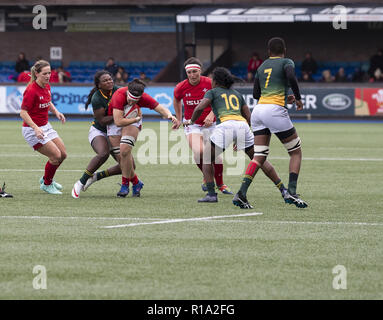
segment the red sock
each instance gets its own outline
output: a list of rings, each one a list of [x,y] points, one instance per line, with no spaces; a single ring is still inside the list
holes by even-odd
[[[246,170],[245,175],[249,176],[254,177],[257,166],[257,163],[253,161],[251,161],[248,166]]]
[[[45,168],[44,180],[44,184],[46,185],[50,185],[52,182],[54,176],[57,169],[60,165],[54,165],[47,161]]]
[[[122,177],[122,185],[130,186],[129,185],[129,181],[130,179],[123,176]]]
[[[139,180],[136,174],[135,174],[133,178],[130,179],[133,185],[136,185],[139,181]]]
[[[214,175],[217,187],[223,185],[223,164],[220,164],[214,163]]]

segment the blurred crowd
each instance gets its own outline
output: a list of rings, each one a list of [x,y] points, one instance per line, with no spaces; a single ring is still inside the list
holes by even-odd
[[[30,69],[32,64],[27,60],[25,53],[20,52],[16,60],[15,66],[15,70],[18,74],[12,80],[18,82],[25,83],[30,81],[31,75]],[[117,65],[113,57],[109,57],[105,64],[104,70],[110,72],[117,86],[118,85],[123,85],[127,83],[129,78],[129,75],[122,66]],[[65,70],[63,65],[61,65],[56,68],[52,68],[52,72],[50,80],[51,83],[66,83],[72,81],[71,75],[69,71]],[[139,78],[148,84],[151,80],[143,71],[139,73]],[[35,61],[42,59],[42,57],[37,57]]]
[[[300,82],[322,82],[326,83],[337,82],[383,82],[383,49],[378,49],[376,53],[372,55],[369,61],[369,66],[367,69],[362,67],[362,65],[352,68],[352,71],[347,73],[343,66],[338,66],[334,72],[334,68],[320,69],[318,65],[319,64],[314,58],[311,52],[307,52],[300,64],[300,68],[296,68],[298,78]],[[253,52],[247,67],[247,81],[252,82],[258,67],[262,64],[263,60],[257,52]]]

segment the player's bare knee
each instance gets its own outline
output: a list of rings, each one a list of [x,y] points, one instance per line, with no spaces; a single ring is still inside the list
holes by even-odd
[[[100,152],[98,155],[97,153],[97,157],[98,157],[100,161],[104,161],[104,162],[108,159],[109,155],[109,151],[104,151]]]
[[[61,153],[55,153],[55,154],[49,157],[50,162],[54,165],[58,165],[63,161],[61,157]]]
[[[65,151],[61,151],[61,157],[60,162],[63,162],[67,157],[67,153]]]

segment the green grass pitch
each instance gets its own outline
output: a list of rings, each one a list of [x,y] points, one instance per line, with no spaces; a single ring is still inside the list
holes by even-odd
[[[248,197],[255,209],[242,210],[232,205],[232,196],[219,194],[218,204],[198,204],[196,200],[204,195],[201,188],[202,175],[191,161],[191,154],[180,164],[160,164],[168,159],[166,152],[176,144],[186,146],[182,132],[166,146],[166,137],[148,148],[150,134],[159,133],[160,122],[144,122],[145,133],[134,149],[142,155],[156,152],[151,164],[137,163],[137,174],[145,184],[140,198],[116,198],[120,176],[111,177],[95,183],[76,200],[71,197],[71,189],[94,154],[88,142],[89,122],[68,121],[65,125],[53,121],[52,125],[63,139],[69,155],[54,177],[64,186],[64,195],[54,196],[40,191],[38,182],[43,173],[46,158],[33,151],[25,142],[21,134],[21,121],[0,121],[0,183],[6,182],[8,192],[14,195],[13,199],[0,198],[0,299],[247,299],[382,299],[383,269],[382,245],[383,241],[383,127],[381,123],[295,123],[303,144],[303,161],[298,183],[298,192],[309,205],[308,209],[300,209],[284,203],[276,187],[260,171],[249,190]],[[274,136],[269,157],[286,185],[288,181],[288,154]],[[223,180],[236,192],[241,184],[241,173],[227,174],[234,165],[231,160],[243,157],[228,150]],[[37,264],[46,267],[47,288],[39,290],[33,288],[33,269]],[[333,268],[338,265],[346,267],[346,289],[333,289]],[[133,224],[137,225],[108,229],[102,227]],[[262,213],[262,215],[235,216],[246,213]],[[110,158],[103,168],[113,165],[114,161]],[[218,216],[222,218],[197,219]]]

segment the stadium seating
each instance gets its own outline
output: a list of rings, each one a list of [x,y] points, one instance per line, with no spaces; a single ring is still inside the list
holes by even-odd
[[[73,83],[92,83],[95,72],[103,69],[105,65],[105,61],[96,61],[92,62],[86,61],[72,61],[66,69],[71,73]],[[144,72],[151,80],[169,63],[165,61],[153,62],[155,61],[141,62],[116,61],[117,65],[122,66],[129,73],[129,81],[139,76],[139,72]],[[369,67],[369,63],[365,61],[353,61],[349,62],[337,61],[328,61],[326,62],[318,62],[318,72],[313,77],[315,81],[320,81],[323,70],[329,69],[334,77],[340,67],[343,67],[348,78],[350,79],[356,68],[360,68],[365,72],[367,72]],[[18,74],[14,71],[15,61],[0,61],[0,82],[12,82],[16,81]],[[230,69],[233,74],[240,78],[245,79],[247,78],[247,62],[243,61],[239,61],[234,63]],[[301,62],[295,62],[297,78],[301,78]],[[59,61],[51,61],[52,68],[56,68],[62,63]]]
[[[73,83],[93,83],[94,74],[99,70],[103,69],[105,65],[105,61],[96,61],[92,62],[86,61],[71,61],[69,65],[66,69],[71,74]],[[129,75],[129,81],[136,77],[138,78],[140,72],[144,72],[151,80],[169,63],[165,61],[152,62],[154,61],[144,62],[131,62],[117,61],[116,64],[123,67]],[[15,71],[15,61],[0,61],[0,82],[14,82],[18,75]],[[51,61],[52,68],[56,68],[61,65],[61,61]]]
[[[340,67],[343,67],[348,78],[351,79],[352,75],[355,71],[355,69],[360,68],[365,72],[367,72],[369,67],[369,63],[365,61],[353,61],[349,62],[337,61],[328,61],[326,62],[318,62],[318,71],[313,77],[315,81],[320,81],[322,74],[323,70],[329,69],[333,77],[337,73]],[[233,74],[240,78],[245,79],[247,78],[247,62],[243,61],[239,61],[234,63],[230,69]],[[302,77],[301,76],[301,61],[295,62],[296,72],[298,78]]]

